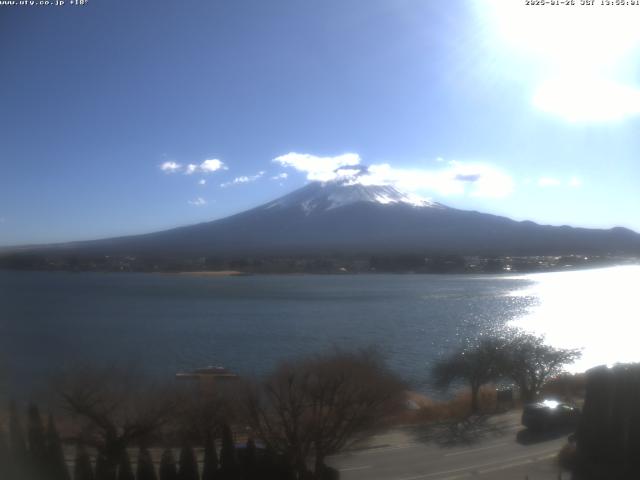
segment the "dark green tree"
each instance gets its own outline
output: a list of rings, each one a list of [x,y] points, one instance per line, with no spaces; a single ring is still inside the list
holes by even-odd
[[[11,478],[10,471],[11,466],[10,461],[9,449],[5,432],[1,423],[0,426],[0,478]]]
[[[199,480],[198,466],[193,448],[189,445],[184,445],[181,450],[179,461],[179,472],[178,476],[179,480]]]
[[[44,425],[38,408],[35,404],[30,404],[27,411],[28,415],[28,423],[27,434],[29,450],[29,456],[30,470],[33,476],[38,479],[43,479],[48,472],[46,440]]]
[[[14,402],[11,402],[9,409],[9,430],[10,454],[12,466],[12,474],[17,478],[24,477],[27,475],[28,461],[28,452],[22,427],[17,408]]]
[[[294,480],[297,478],[295,473],[291,466],[291,461],[284,457],[275,453],[267,446],[260,462],[259,461],[260,473],[260,480]]]
[[[148,449],[143,447],[141,447],[139,452],[136,479],[139,480],[155,480],[157,479],[155,470],[152,458]]]
[[[133,472],[129,455],[127,450],[125,449],[122,455],[121,459],[119,463],[118,468],[117,480],[135,480],[135,476]]]
[[[160,480],[178,480],[178,475],[176,466],[176,462],[174,457],[172,449],[168,448],[162,453],[159,474]]]
[[[504,340],[496,337],[481,338],[475,345],[458,350],[451,355],[439,361],[433,366],[432,374],[436,383],[439,387],[449,387],[453,382],[458,381],[465,382],[471,389],[471,413],[476,414],[479,410],[479,392],[482,385],[500,378],[503,374],[504,356],[506,349]]]
[[[50,480],[70,480],[69,472],[66,463],[62,444],[52,415],[50,414],[48,418],[48,421],[46,433],[46,463],[49,474]]]
[[[95,476],[96,480],[116,480],[117,468],[117,464],[115,465],[111,462],[109,460],[104,453],[98,451],[96,458],[95,472]]]
[[[202,480],[218,480],[218,461],[217,454],[213,437],[209,432],[206,438],[205,444],[204,457],[204,463],[202,475]]]
[[[90,457],[88,453],[82,444],[78,444],[76,448],[76,452],[74,470],[74,480],[94,480],[94,475]]]
[[[237,460],[236,450],[234,445],[232,432],[228,424],[224,424],[222,430],[222,445],[220,455],[220,473],[219,478],[226,480],[235,480],[239,478],[239,472]]]
[[[274,480],[278,478],[277,474],[278,472],[278,464],[276,456],[271,449],[267,446],[260,462],[261,480]]]
[[[255,443],[253,439],[249,438],[247,441],[245,449],[243,453],[242,460],[242,468],[244,480],[257,480],[258,476],[257,467],[257,451]]]

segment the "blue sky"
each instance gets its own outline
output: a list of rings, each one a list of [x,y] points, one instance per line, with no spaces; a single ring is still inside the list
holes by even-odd
[[[388,183],[454,207],[478,210],[546,223],[602,227],[621,225],[640,231],[640,142],[639,21],[640,7],[532,7],[498,0],[437,1],[397,0],[149,1],[91,0],[85,6],[0,6],[0,245],[65,241],[146,232],[218,218],[252,207],[329,174],[332,166],[359,163],[371,166],[368,182]]]

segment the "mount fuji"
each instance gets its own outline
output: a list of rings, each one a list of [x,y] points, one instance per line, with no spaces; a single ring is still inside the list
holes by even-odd
[[[640,254],[640,235],[626,228],[592,229],[541,225],[528,221],[520,222],[494,215],[456,209],[404,193],[389,185],[364,185],[357,176],[325,182],[313,182],[287,195],[247,211],[209,222],[149,234],[38,247],[41,252],[70,253],[92,255],[166,256],[179,257],[245,255],[249,256],[268,255],[363,254],[386,253],[442,253],[494,255],[627,254]]]

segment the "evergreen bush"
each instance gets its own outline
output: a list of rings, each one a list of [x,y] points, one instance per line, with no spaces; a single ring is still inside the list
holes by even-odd
[[[135,476],[133,472],[129,455],[126,449],[122,453],[121,459],[119,463],[118,468],[117,480],[135,480]]]
[[[35,479],[42,479],[48,476],[47,459],[47,453],[45,431],[41,416],[39,410],[35,405],[31,404],[28,408],[28,428],[27,433],[29,454],[28,457],[30,466],[29,470]]]
[[[5,432],[1,423],[0,426],[0,478],[10,478],[10,459],[9,448]]]
[[[242,468],[244,480],[257,480],[258,476],[257,454],[256,447],[255,443],[252,438],[248,438],[242,460]]]
[[[238,467],[235,447],[231,430],[228,424],[224,424],[222,431],[222,444],[220,456],[220,479],[225,480],[236,480],[239,478],[238,471]]]
[[[9,409],[9,442],[10,446],[9,453],[12,469],[11,473],[16,478],[23,478],[27,476],[28,456],[28,452],[22,427],[19,417],[18,411],[15,403],[11,402]]]
[[[103,453],[99,452],[96,457],[95,472],[95,480],[116,480],[116,470],[111,464]]]
[[[178,476],[179,480],[199,480],[198,466],[193,448],[189,445],[186,445],[181,449],[179,461],[179,472]]]
[[[151,455],[148,449],[141,447],[139,451],[137,469],[136,480],[157,480],[156,474]]]
[[[62,444],[52,415],[50,414],[48,418],[48,421],[46,433],[46,463],[49,474],[49,478],[52,480],[70,480],[69,472],[66,463]]]
[[[74,480],[94,480],[94,474],[92,466],[90,457],[88,453],[82,444],[78,444],[76,449],[76,453],[74,469]]]
[[[219,478],[218,471],[218,461],[217,454],[213,437],[211,434],[207,434],[204,453],[204,463],[202,475],[202,480],[216,480]]]
[[[173,452],[170,448],[166,448],[161,457],[160,470],[160,480],[178,480],[178,475],[176,467],[176,464]]]

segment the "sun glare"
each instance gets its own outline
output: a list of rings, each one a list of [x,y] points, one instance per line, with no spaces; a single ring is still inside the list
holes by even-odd
[[[534,106],[542,111],[560,116],[571,122],[583,122],[616,121],[640,113],[640,90],[613,81],[586,75],[572,77],[571,75],[560,75],[542,82],[535,91],[532,101]]]
[[[533,285],[525,290],[512,292],[512,295],[529,297],[538,299],[538,304],[532,307],[528,313],[513,322],[514,326],[546,336],[546,340],[552,345],[568,348],[583,348],[582,357],[570,370],[577,372],[599,365],[615,362],[635,362],[640,361],[637,345],[638,316],[636,307],[637,287],[640,276],[640,266],[622,266],[604,269],[535,274],[524,277],[534,281]]]
[[[640,46],[640,8],[608,8],[602,5],[546,6],[528,6],[523,2],[512,2],[501,0],[478,0],[479,11],[495,37],[493,41],[511,58],[518,59],[511,65],[502,65],[506,70],[525,60],[532,67],[536,77],[530,79],[532,84],[531,100],[534,107],[572,122],[602,122],[619,120],[640,113],[640,91],[635,84],[635,72],[638,61],[638,50]]]

